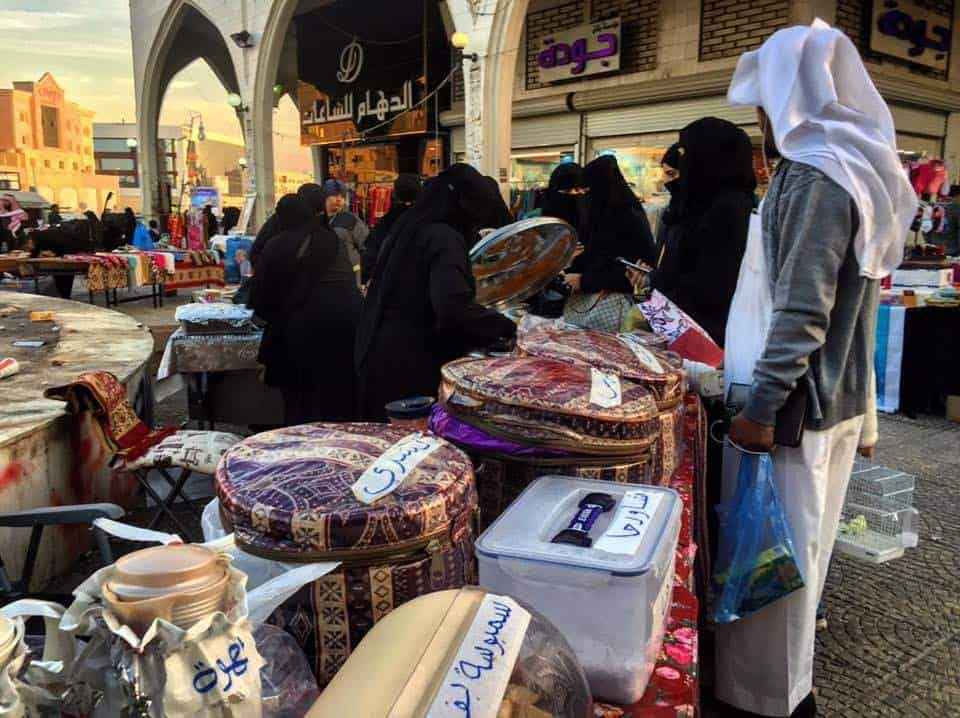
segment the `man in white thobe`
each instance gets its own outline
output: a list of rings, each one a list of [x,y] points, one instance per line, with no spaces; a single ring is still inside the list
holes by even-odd
[[[749,450],[772,451],[778,412],[798,386],[808,391],[805,430],[800,447],[773,449],[774,481],[790,528],[805,587],[733,623],[717,627],[717,698],[736,709],[765,716],[815,716],[812,678],[817,604],[822,592],[855,452],[876,442],[872,361],[880,279],[898,266],[916,201],[897,156],[892,115],[871,81],[854,46],[844,34],[817,20],[811,27],[793,27],[775,33],[759,50],[745,54],[739,63],[727,97],[733,104],[756,105],[768,152],[780,157],[761,211],[762,232],[750,240],[760,242],[770,300],[758,356],[753,357],[750,392],[742,412],[731,422],[730,443]],[[726,342],[728,348],[747,341],[751,320],[731,313]],[[728,496],[735,484],[740,450],[727,447],[724,464],[724,493]]]

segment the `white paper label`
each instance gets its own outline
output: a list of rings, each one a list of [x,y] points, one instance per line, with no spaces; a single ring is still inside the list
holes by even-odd
[[[620,379],[617,375],[606,373],[591,367],[591,384],[590,403],[605,408],[612,408],[622,406],[622,391]]]
[[[641,490],[635,490],[625,493],[620,501],[614,518],[602,535],[594,544],[595,549],[617,554],[634,555],[639,547],[655,515],[658,506],[662,499],[662,494],[658,492],[648,492]]]
[[[484,598],[428,711],[427,718],[496,718],[530,621],[530,614],[509,597],[490,594]]]
[[[665,372],[658,358],[637,340],[629,335],[621,334],[619,338],[623,344],[629,348],[639,362],[654,373],[661,374]]]
[[[437,438],[420,433],[409,434],[386,450],[359,478],[352,486],[353,495],[363,504],[371,504],[396,490],[409,476],[418,465],[432,453],[443,446],[442,442]]]
[[[264,662],[258,652],[254,638],[248,629],[243,625],[231,627],[223,633],[207,637],[196,643],[190,643],[165,658],[164,665],[165,675],[163,704],[167,715],[208,715],[212,707],[222,704],[237,706],[233,712],[226,712],[222,715],[236,715],[241,712],[239,704],[261,700],[260,670]]]

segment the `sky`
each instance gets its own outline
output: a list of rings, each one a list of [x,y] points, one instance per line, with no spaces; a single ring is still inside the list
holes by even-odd
[[[67,99],[96,112],[95,122],[135,122],[135,100],[128,0],[0,0],[0,88],[9,88],[13,81],[35,81],[45,72],[50,72],[65,91]],[[240,138],[240,132],[235,113],[226,103],[227,93],[204,61],[197,61],[183,70],[173,80],[164,99],[160,124],[184,125],[189,111],[200,112],[207,130]],[[293,103],[285,97],[274,116],[276,169],[309,172],[311,167],[309,151],[299,146],[298,114]]]

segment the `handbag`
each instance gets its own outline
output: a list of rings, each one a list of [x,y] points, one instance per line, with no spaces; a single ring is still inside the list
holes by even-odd
[[[615,292],[602,292],[592,294],[575,294],[567,298],[564,308],[563,317],[566,322],[578,327],[611,333],[619,333],[629,316],[634,304],[629,294]]]

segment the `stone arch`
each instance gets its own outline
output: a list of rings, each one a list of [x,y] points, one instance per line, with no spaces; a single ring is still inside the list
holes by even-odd
[[[229,93],[240,93],[240,88],[233,52],[215,23],[197,6],[187,0],[175,0],[167,10],[146,59],[142,82],[138,90],[137,114],[139,162],[143,212],[146,217],[154,214],[159,200],[157,182],[159,175],[159,165],[156,149],[159,117],[165,93],[175,75],[198,59],[204,60]]]
[[[258,136],[253,145],[253,169],[257,191],[255,211],[256,224],[261,224],[275,201],[274,180],[274,155],[272,137],[273,128],[274,86],[279,83],[284,85],[285,91],[293,95],[296,105],[295,86],[289,88],[285,78],[278,78],[281,60],[286,44],[288,32],[300,0],[273,0],[260,40],[253,92],[253,101],[250,110],[253,125]]]

